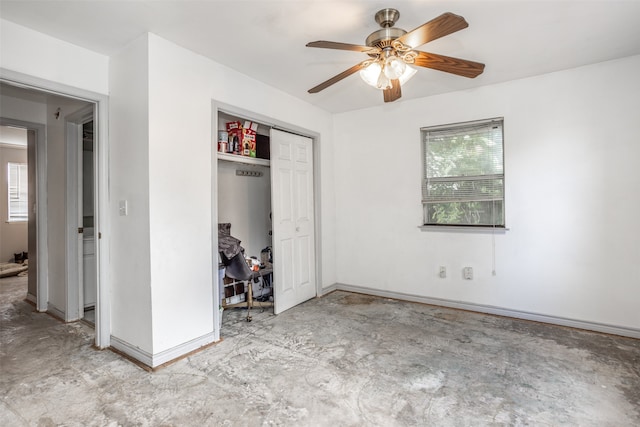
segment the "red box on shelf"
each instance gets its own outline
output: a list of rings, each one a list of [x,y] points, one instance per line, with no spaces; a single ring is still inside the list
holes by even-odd
[[[256,132],[249,128],[242,128],[242,155],[252,157],[256,157]]]
[[[226,129],[229,133],[234,130],[240,130],[242,129],[242,125],[241,122],[237,121],[226,122]]]

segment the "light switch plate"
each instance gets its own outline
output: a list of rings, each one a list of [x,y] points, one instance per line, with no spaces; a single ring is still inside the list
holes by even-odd
[[[119,203],[119,215],[122,216],[127,216],[128,214],[128,204],[127,200],[120,200]]]
[[[444,266],[440,266],[439,269],[439,277],[442,278],[446,278],[446,267]]]

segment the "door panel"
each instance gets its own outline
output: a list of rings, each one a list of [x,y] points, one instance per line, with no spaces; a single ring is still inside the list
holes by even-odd
[[[297,252],[297,262],[298,268],[296,269],[297,275],[296,282],[301,286],[305,286],[311,282],[310,271],[310,263],[313,261],[310,257],[310,253],[309,240],[308,236],[302,236],[298,239]]]
[[[279,313],[316,296],[315,275],[315,252],[313,206],[313,178],[312,139],[279,131],[271,130],[271,164],[273,223],[274,289],[274,313]]]
[[[95,278],[97,274],[96,269],[95,246],[95,238],[93,234],[93,229],[85,229],[83,235],[83,260],[82,264],[83,278],[83,309],[95,306],[97,301],[96,288],[96,283]]]
[[[310,195],[305,191],[299,191],[297,194],[298,196],[295,201],[296,201],[296,221],[301,225],[308,226],[310,214],[309,209],[310,201],[309,199]],[[303,189],[308,188],[308,182],[310,178],[307,171],[296,171],[296,188]]]
[[[277,262],[276,276],[280,285],[279,289],[282,291],[282,297],[285,298],[289,297],[294,290],[294,286],[295,280],[292,274],[294,270],[293,264],[294,258],[294,248],[293,239],[283,239],[280,246],[282,259]],[[292,299],[293,295],[291,295]]]
[[[288,224],[292,224],[294,219],[293,204],[293,193],[292,172],[288,169],[281,168],[277,171],[279,174],[278,180],[279,184],[277,188],[279,192],[280,203],[278,204],[279,210],[280,222]]]

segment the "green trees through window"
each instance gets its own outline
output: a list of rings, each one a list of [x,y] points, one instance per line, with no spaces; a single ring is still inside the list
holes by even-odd
[[[503,153],[503,118],[474,122],[426,128],[422,128],[423,150],[423,170],[422,201],[424,209],[424,225],[447,225],[504,227],[504,176]]]

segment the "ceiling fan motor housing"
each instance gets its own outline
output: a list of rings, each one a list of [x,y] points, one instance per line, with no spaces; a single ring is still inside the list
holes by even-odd
[[[376,13],[375,18],[376,21],[382,28],[370,34],[366,39],[366,45],[373,47],[383,48],[391,46],[392,41],[407,33],[404,29],[394,27],[395,23],[401,15],[396,9],[388,8],[380,10]]]
[[[392,42],[396,39],[407,33],[405,30],[399,28],[393,27],[389,27],[378,30],[369,35],[366,40],[366,45],[383,49],[383,48],[391,46]]]
[[[393,27],[395,23],[399,18],[400,14],[398,10],[391,8],[386,8],[377,12],[375,16],[376,21],[382,28]]]

